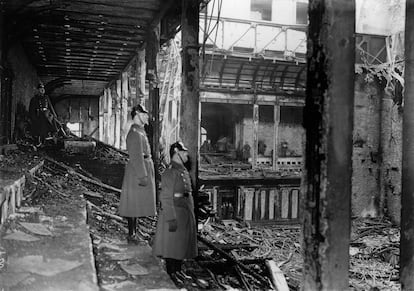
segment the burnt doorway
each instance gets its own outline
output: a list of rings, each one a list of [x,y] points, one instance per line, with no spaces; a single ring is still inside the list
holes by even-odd
[[[206,138],[210,140],[212,145],[216,145],[218,141],[223,138],[227,138],[227,141],[232,144],[235,145],[237,137],[237,124],[241,122],[243,115],[243,106],[234,104],[208,103],[203,103],[201,107],[201,127],[206,130]]]

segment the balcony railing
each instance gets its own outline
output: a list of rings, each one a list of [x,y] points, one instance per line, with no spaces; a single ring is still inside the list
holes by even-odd
[[[214,51],[235,54],[247,54],[269,58],[274,58],[286,60],[292,60],[303,61],[306,51],[306,25],[284,25],[261,21],[254,21],[238,19],[210,17],[206,20],[205,15],[200,15],[200,42],[205,44],[206,48]],[[210,31],[204,31],[204,21],[209,21],[215,22],[214,28]]]

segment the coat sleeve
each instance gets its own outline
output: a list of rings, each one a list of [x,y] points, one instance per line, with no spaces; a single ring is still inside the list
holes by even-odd
[[[134,133],[129,135],[129,139],[127,144],[128,148],[129,158],[135,172],[140,179],[144,177],[149,176],[148,175],[143,155],[143,143],[144,141],[142,136],[138,133]]]
[[[174,205],[173,197],[174,193],[174,188],[175,180],[174,173],[171,171],[167,170],[163,174],[161,178],[161,187],[160,198],[162,210],[167,221],[171,220],[176,219],[176,215]]]

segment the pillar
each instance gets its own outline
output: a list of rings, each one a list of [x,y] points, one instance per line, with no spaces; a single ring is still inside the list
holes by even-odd
[[[113,146],[117,148],[120,148],[121,130],[121,116],[120,118],[121,112],[121,107],[122,83],[121,79],[117,79],[119,80],[116,80],[116,89],[115,102],[114,104],[115,106],[113,114],[115,119],[114,126],[115,124],[114,133],[114,141]]]
[[[106,137],[106,141],[109,145],[113,145],[114,143],[114,124],[113,107],[113,103],[112,99],[113,99],[112,93],[112,89],[110,88],[106,88],[107,94],[107,125],[106,130],[107,128]]]
[[[256,102],[256,96],[254,97],[255,101],[253,105],[253,114],[252,119],[253,133],[253,137],[252,156],[252,164],[253,168],[257,168],[258,148],[258,141],[259,121],[259,106]]]
[[[199,147],[198,143],[199,139],[199,128],[198,124],[199,112],[199,29],[199,1],[195,0],[182,0],[182,15],[181,19],[182,37],[182,91],[180,109],[181,114],[180,125],[180,138],[189,149],[189,153],[192,158],[192,169],[190,174],[197,187],[198,173],[198,161],[197,159]]]
[[[159,144],[160,137],[159,95],[157,67],[157,56],[160,46],[160,27],[157,26],[150,29],[147,36],[147,45],[145,49],[145,54],[144,56],[146,64],[146,80],[148,81],[150,122],[148,129],[149,140],[150,142],[155,171],[156,197],[158,200],[159,194],[159,189],[160,177],[159,173],[160,153],[160,142]],[[144,86],[146,84],[140,84]]]
[[[99,120],[99,131],[98,140],[103,141],[104,123],[104,107],[105,93],[105,89],[99,99]]]
[[[355,0],[309,0],[309,19],[307,53],[307,72],[306,103],[304,111],[304,124],[306,131],[306,145],[305,168],[302,185],[302,193],[304,193],[303,234],[304,266],[303,271],[303,290],[349,290],[349,257],[352,157],[352,141],[354,98],[355,24]]]
[[[280,116],[280,106],[281,105],[278,104],[274,105],[274,135],[273,144],[272,169],[274,170],[278,170],[277,159],[278,161],[278,152],[279,136]]]
[[[120,106],[121,110],[120,115],[120,149],[125,150],[126,150],[126,136],[128,132],[129,129],[127,128],[128,114],[129,110],[128,109],[129,87],[128,80],[128,70],[121,74],[121,102]]]
[[[402,192],[401,203],[402,207],[401,212],[400,261],[400,280],[402,290],[414,290],[414,197],[414,181],[413,177],[414,173],[414,116],[412,113],[414,109],[414,98],[413,100],[414,89],[414,0],[406,0],[405,41],[405,78],[403,124],[402,161]]]
[[[137,55],[136,68],[136,87],[137,85],[136,92],[136,102],[137,104],[141,104],[146,93],[146,87],[145,89],[146,81],[146,71],[145,54],[145,50],[140,50]],[[132,105],[136,105],[135,103]]]
[[[389,186],[390,180],[389,173],[391,170],[391,165],[393,157],[393,153],[391,148],[392,132],[392,115],[393,103],[392,96],[390,92],[384,92],[381,97],[380,114],[380,141],[379,145],[380,161],[379,176],[380,174],[379,183],[380,192],[379,195],[379,203],[378,208],[379,212],[379,216],[383,216],[386,205],[386,198],[389,191]],[[395,221],[394,219],[391,220]]]
[[[3,136],[6,136],[7,130],[7,126],[5,112],[2,108],[6,108],[5,100],[3,99],[2,90],[3,73],[3,69],[4,61],[3,62],[4,54],[4,40],[5,36],[4,27],[4,1],[0,0],[0,145],[3,144]]]

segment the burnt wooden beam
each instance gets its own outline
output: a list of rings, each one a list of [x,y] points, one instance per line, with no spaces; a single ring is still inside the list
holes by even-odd
[[[55,10],[55,11],[67,14],[74,14],[83,15],[84,18],[95,17],[94,19],[108,19],[112,22],[113,21],[114,23],[135,24],[139,25],[151,21],[151,16],[145,14],[140,17],[136,16],[140,14],[130,14],[126,15],[122,14],[116,15],[116,13],[111,13],[111,11],[105,12],[94,10],[89,10],[87,9],[83,10],[79,10],[67,8],[59,8]]]
[[[88,4],[98,4],[102,6],[111,7],[120,7],[124,9],[145,9],[151,11],[158,10],[159,6],[156,1],[135,1],[125,0],[127,1],[118,0],[115,2],[112,0],[86,1],[88,0],[70,0],[70,2],[84,4],[90,5]],[[135,6],[132,4],[136,4]]]
[[[76,54],[80,56],[88,56],[92,57],[97,56],[113,59],[114,58],[119,59],[123,59],[129,56],[133,52],[129,50],[127,51],[117,51],[112,48],[108,47],[97,47],[96,50],[93,46],[88,48],[83,46],[78,46],[70,45],[71,53]],[[51,54],[51,55],[58,54],[63,52],[66,56],[66,46],[57,46],[53,47],[49,47],[45,48],[46,55]],[[31,53],[37,53],[37,49],[36,45],[32,43],[33,44],[24,44],[31,49]]]
[[[123,40],[119,40],[104,38],[89,38],[85,37],[84,39],[79,38],[79,39],[66,42],[64,38],[57,40],[53,34],[43,33],[41,34],[49,36],[39,40],[41,44],[42,43],[50,44],[53,43],[58,46],[66,46],[70,47],[72,44],[76,46],[90,47],[99,46],[113,47],[115,50],[126,51],[126,50],[133,51],[137,44],[134,42]],[[23,42],[30,43],[38,43],[39,41],[35,39],[28,39]],[[124,45],[125,42],[128,45]]]
[[[189,153],[192,158],[192,168],[190,173],[195,189],[198,189],[198,173],[199,151],[199,103],[200,97],[199,86],[200,82],[199,75],[199,3],[197,0],[181,0],[182,10],[181,24],[182,34],[182,77],[180,110],[181,114],[180,131],[180,137],[189,150]],[[197,205],[197,197],[194,197],[195,201],[195,205]]]
[[[81,81],[85,80],[86,81],[98,81],[107,82],[111,80],[114,76],[116,74],[110,74],[105,77],[87,75],[83,74],[79,75],[75,75],[73,74],[69,75],[65,72],[54,72],[53,74],[46,71],[47,70],[41,69],[43,70],[39,70],[39,76],[47,78],[47,77],[62,78],[67,78],[71,80],[76,80]]]
[[[100,30],[96,28],[72,27],[69,29],[63,29],[65,28],[60,26],[46,25],[41,25],[36,35],[43,37],[49,37],[47,36],[56,37],[61,37],[64,39],[69,38],[73,39],[80,38],[89,38],[98,40],[103,38],[107,39],[118,40],[130,42],[132,41],[134,45],[138,42],[144,39],[143,35],[139,36],[138,37],[139,33],[124,33],[119,31],[113,32],[108,32],[104,27]],[[24,38],[33,38],[33,34],[31,31],[29,35]]]
[[[161,8],[158,13],[154,16],[149,26],[150,29],[155,27],[159,25],[160,22],[167,12],[172,6],[176,1],[174,0],[167,0],[167,2],[163,4]]]
[[[104,5],[92,3],[86,4],[86,5],[77,1],[62,1],[61,8],[57,8],[57,10],[72,11],[83,13],[90,13],[96,15],[107,15],[113,17],[119,17],[135,19],[139,15],[140,18],[147,19],[145,18],[151,19],[153,15],[157,13],[157,8],[150,9],[150,8],[133,7],[113,6]]]
[[[405,37],[405,67],[404,82],[405,86],[404,101],[403,124],[402,164],[402,176],[401,217],[400,260],[400,274],[401,290],[414,290],[414,205],[414,137],[413,133],[414,127],[414,118],[412,113],[414,109],[414,101],[412,97],[414,93],[414,15],[414,0],[406,0]]]
[[[197,239],[204,244],[221,255],[222,257],[231,263],[235,265],[240,267],[243,271],[248,273],[253,277],[259,282],[265,286],[267,287],[271,287],[268,280],[249,268],[245,265],[243,264],[225,251],[217,247],[212,243],[201,236],[197,234]]]
[[[307,79],[306,104],[304,110],[304,126],[306,130],[306,153],[302,187],[305,201],[303,216],[303,249],[304,253],[303,290],[349,290],[349,247],[352,182],[352,142],[354,101],[355,25],[355,0],[309,0],[309,20],[307,50]]]
[[[101,17],[93,15],[85,18],[84,16],[75,13],[58,11],[54,11],[52,15],[36,15],[25,19],[25,23],[26,22],[32,23],[33,26],[45,24],[54,25],[68,25],[76,27],[89,27],[93,26],[98,27],[103,27],[110,28],[114,30],[119,30],[134,31],[138,32],[142,30],[140,28],[147,25],[147,21],[139,19],[132,21],[124,21],[123,19],[106,17]]]
[[[70,62],[79,60],[82,61],[88,61],[88,62],[92,61],[98,63],[104,63],[109,64],[115,62],[119,64],[124,64],[128,60],[127,55],[120,56],[120,55],[94,54],[90,54],[82,53],[78,51],[71,51],[69,55],[65,55],[66,51],[63,49],[55,50],[47,53],[48,56],[47,61],[56,60],[54,61],[66,62],[66,61]]]
[[[5,51],[5,37],[6,39],[4,24],[5,24],[4,5],[3,1],[0,1],[0,145],[2,145],[6,142],[7,144],[6,138],[8,134],[7,118],[8,110],[7,101],[3,94],[2,95],[3,89],[3,82]]]
[[[87,19],[90,21],[110,23],[111,25],[126,26],[134,26],[138,28],[146,27],[148,25],[149,19],[137,17],[117,17],[111,14],[93,13],[92,11],[88,13],[87,12],[73,11],[69,10],[60,9],[52,12],[60,15],[66,15],[72,19],[82,20],[83,19]]]

